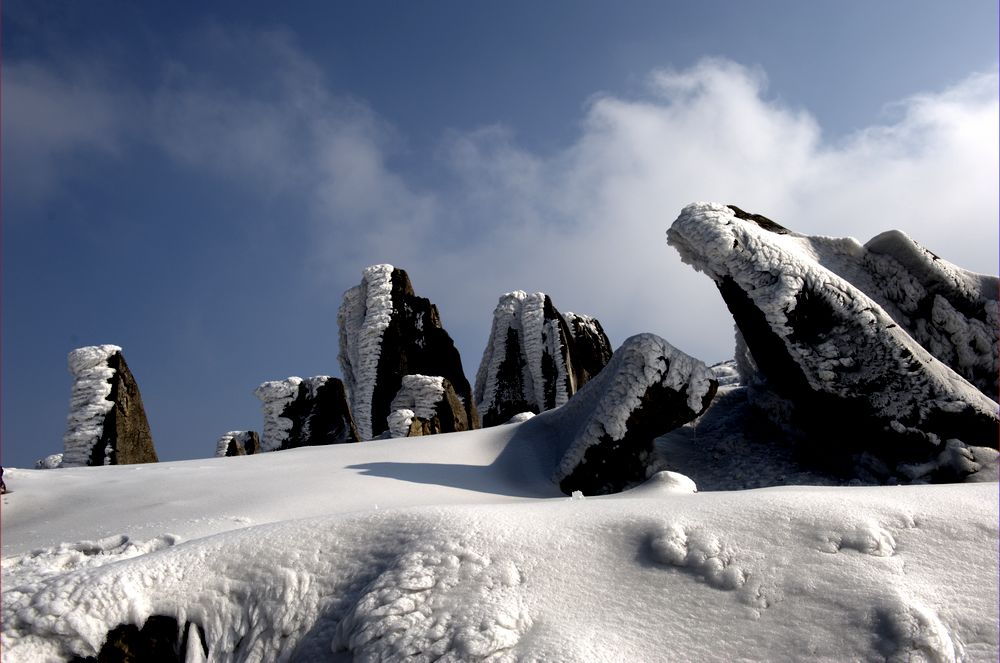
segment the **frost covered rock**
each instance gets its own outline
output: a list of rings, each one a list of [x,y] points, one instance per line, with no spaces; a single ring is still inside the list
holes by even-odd
[[[51,454],[41,459],[38,459],[35,463],[35,469],[55,469],[61,467],[63,458],[63,454],[59,453],[60,454]]]
[[[822,464],[843,466],[844,471],[905,480],[953,480],[977,471],[975,446],[995,446],[998,432],[997,404],[927,351],[892,318],[880,304],[854,283],[862,283],[870,292],[877,292],[864,261],[866,249],[853,240],[798,235],[762,217],[718,204],[694,204],[685,208],[668,232],[668,240],[686,262],[713,278],[735,319],[750,356],[738,356],[742,372],[758,372],[767,390],[781,400],[768,406],[787,424],[806,433],[810,453]]]
[[[301,447],[360,441],[359,436],[352,417],[343,383],[339,379],[326,376],[316,376],[304,379],[292,376],[284,380],[262,383],[253,393],[261,401],[264,414],[264,429],[260,447],[263,452]]]
[[[933,355],[968,380],[991,398],[997,398],[1000,367],[998,363],[998,299],[1000,295],[1000,281],[997,277],[966,271],[940,258],[918,244],[901,232],[894,230],[879,234],[864,245],[863,263],[870,276],[874,297],[911,336]]]
[[[373,439],[388,429],[388,417],[393,410],[392,402],[400,390],[405,375],[441,376],[449,381],[463,405],[465,429],[478,428],[479,420],[469,384],[464,374],[459,353],[442,324],[437,308],[428,299],[416,296],[407,273],[384,263],[364,269],[362,282],[345,293],[338,315],[340,334],[339,358],[352,409],[361,439]]]
[[[74,379],[64,443],[64,452],[61,466],[66,467],[157,462],[157,457],[138,386],[125,361],[120,347],[112,345],[81,347],[68,354],[68,368]]]
[[[546,416],[545,421],[559,439],[558,448],[561,454],[554,473],[554,479],[566,495],[578,490],[590,495],[618,492],[646,480],[654,458],[653,439],[699,416],[708,406],[717,391],[717,382],[704,364],[678,350],[661,338],[652,334],[639,334],[628,339],[613,355],[608,365],[564,406]]]
[[[597,319],[571,313],[564,317],[558,311],[547,294],[515,291],[501,297],[495,309],[490,337],[477,374],[475,396],[485,426],[500,425],[521,412],[539,413],[565,404],[578,389],[601,370],[611,356],[610,344]]]
[[[401,387],[391,405],[392,410],[388,419],[391,437],[409,437],[467,430],[467,415],[460,399],[449,381],[439,376],[408,375],[403,377]]]
[[[259,436],[256,431],[229,431],[220,438],[217,444],[216,457],[222,457],[248,455],[252,455],[260,452],[261,448],[261,444]]]

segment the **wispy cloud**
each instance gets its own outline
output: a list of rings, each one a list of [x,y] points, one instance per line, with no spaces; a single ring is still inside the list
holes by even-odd
[[[139,137],[185,168],[246,184],[249,195],[278,196],[297,201],[291,213],[303,215],[313,241],[300,255],[330,287],[332,307],[340,291],[356,282],[364,265],[388,260],[410,270],[420,291],[438,302],[450,330],[458,336],[471,371],[486,336],[492,306],[502,292],[517,288],[550,291],[558,306],[600,316],[618,343],[631,334],[649,330],[706,359],[721,359],[732,350],[732,322],[708,280],[681,263],[663,236],[682,206],[697,199],[730,202],[771,217],[800,232],[867,238],[887,228],[901,228],[947,259],[980,271],[996,270],[998,175],[997,73],[974,75],[947,90],[903,99],[888,109],[893,119],[837,141],[826,140],[812,115],[769,98],[765,73],[727,60],[706,59],[690,69],[653,71],[640,96],[596,95],[585,108],[576,140],[555,153],[539,154],[518,143],[514,130],[500,125],[446,133],[436,154],[422,161],[440,176],[421,179],[392,165],[405,140],[363,102],[332,90],[320,66],[299,49],[288,31],[241,31],[215,27],[193,38],[192,55],[169,64],[154,91],[121,93],[63,78],[28,63],[4,66],[5,137],[17,134],[16,159],[34,173],[38,192],[51,182],[59,154],[78,149],[119,150],[126,137]],[[141,118],[121,119],[118,98],[143,96]],[[82,106],[90,111],[67,113],[64,108]],[[42,146],[27,156],[25,143]],[[140,126],[126,135],[122,126]]]

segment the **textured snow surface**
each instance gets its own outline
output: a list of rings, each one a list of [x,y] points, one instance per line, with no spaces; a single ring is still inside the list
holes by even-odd
[[[573,373],[567,365],[562,350],[562,336],[558,318],[546,320],[544,316],[546,295],[540,292],[531,294],[519,290],[501,295],[494,312],[490,336],[477,372],[475,395],[479,412],[484,413],[496,403],[498,385],[497,380],[500,367],[506,357],[508,330],[513,329],[517,334],[521,352],[525,362],[522,379],[523,398],[525,402],[536,406],[540,412],[546,410],[545,385],[543,374],[543,357],[547,355],[552,358],[556,369],[555,396],[555,408],[564,405],[572,394],[566,387],[575,390]]]
[[[93,448],[101,439],[105,417],[115,404],[107,398],[111,395],[111,380],[116,372],[107,365],[110,357],[121,350],[120,346],[110,345],[84,347],[71,351],[68,356],[68,368],[74,379],[72,388],[66,432],[64,436],[64,450],[62,465],[66,467],[86,466],[90,460]]]
[[[261,439],[261,451],[272,451],[280,449],[282,444],[288,439],[289,433],[293,426],[293,422],[289,419],[281,416],[287,406],[297,398],[302,378],[292,376],[284,380],[264,382],[255,389],[254,394],[261,402],[264,418],[263,433]]]
[[[846,398],[858,393],[870,393],[873,409],[892,423],[894,429],[916,431],[934,410],[959,411],[969,408],[994,417],[998,405],[933,357],[895,322],[878,303],[838,274],[847,274],[861,282],[866,278],[859,259],[864,250],[855,240],[772,233],[753,223],[738,219],[730,207],[700,202],[686,207],[668,231],[668,242],[680,252],[682,259],[718,282],[730,277],[763,313],[770,327],[782,340],[812,389]],[[821,344],[797,340],[791,319],[803,290],[824,301],[831,311],[841,311],[827,341]],[[925,369],[913,375],[912,362],[921,363]],[[912,374],[902,387],[898,375]]]
[[[531,469],[547,429],[527,423],[428,438],[416,455],[404,439],[297,449],[278,454],[58,471],[10,470],[14,492],[4,496],[2,634],[4,662],[33,662],[96,655],[108,630],[122,623],[140,624],[154,614],[203,627],[211,661],[432,660],[474,661],[737,660],[997,660],[998,516],[995,484],[858,488],[801,487],[700,493],[686,476],[662,471],[634,490],[608,497],[553,497]],[[270,486],[260,497],[246,486]]]
[[[391,277],[394,267],[389,264],[379,264],[364,269],[362,283],[345,292],[338,314],[340,346],[339,358],[346,390],[349,396],[352,414],[362,440],[372,439],[371,410],[381,349],[382,335],[389,325],[392,317],[393,307],[391,295],[392,285]]]
[[[554,411],[544,419],[567,436],[564,441],[574,441],[567,446],[555,470],[554,478],[557,483],[565,478],[581,463],[588,448],[599,443],[606,436],[612,441],[620,440],[626,435],[628,418],[639,406],[642,397],[652,385],[661,385],[678,392],[686,391],[688,407],[695,413],[701,412],[703,400],[711,388],[712,372],[701,362],[676,349],[665,340],[653,334],[639,334],[627,339],[614,354],[605,369],[581,389],[567,405]]]

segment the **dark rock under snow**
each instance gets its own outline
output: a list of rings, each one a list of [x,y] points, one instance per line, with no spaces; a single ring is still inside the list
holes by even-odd
[[[599,322],[588,316],[573,314],[561,315],[547,294],[516,291],[503,295],[495,308],[490,336],[476,378],[476,403],[485,427],[503,424],[516,414],[523,412],[539,413],[565,404],[580,387],[600,372],[611,356],[610,343]]]
[[[408,375],[403,377],[401,387],[391,405],[391,411],[388,420],[391,437],[409,437],[461,431],[467,430],[467,415],[461,400],[448,380],[439,376]]]
[[[459,352],[443,327],[437,308],[428,299],[416,296],[407,273],[384,263],[364,269],[362,282],[345,293],[338,315],[340,334],[339,358],[353,413],[361,439],[373,439],[389,429],[388,417],[393,410],[392,402],[400,390],[405,375],[439,376],[448,380],[462,404],[465,429],[479,428],[479,419],[469,383],[465,376]]]
[[[713,278],[736,321],[745,350],[736,349],[741,374],[758,372],[756,385],[768,407],[787,427],[805,432],[804,440],[818,463],[841,466],[845,473],[866,473],[887,480],[959,480],[978,470],[977,447],[995,447],[998,433],[998,404],[930,353],[864,290],[879,293],[865,260],[868,250],[853,240],[797,235],[763,217],[718,204],[696,204],[686,207],[668,232],[668,242],[678,250],[683,260]]]
[[[217,444],[216,455],[220,457],[250,455],[258,454],[261,450],[261,444],[259,436],[256,431],[229,431],[220,438]]]
[[[705,364],[676,349],[663,339],[652,334],[639,334],[626,340],[614,354],[606,367],[564,406],[535,420],[548,426],[557,445],[559,455],[553,477],[565,494],[580,491],[586,495],[604,494],[618,492],[646,480],[655,467],[654,439],[700,415],[708,406],[716,392],[718,384]]]
[[[63,467],[145,463],[158,461],[138,386],[118,346],[102,345],[79,348],[68,354],[68,368],[74,379],[66,432],[64,438]]]
[[[290,377],[284,380],[263,383],[253,393],[261,400],[264,413],[264,428],[260,448],[264,451],[269,451],[359,441],[360,437],[352,417],[343,383],[339,379],[326,376],[316,376],[308,378]]]

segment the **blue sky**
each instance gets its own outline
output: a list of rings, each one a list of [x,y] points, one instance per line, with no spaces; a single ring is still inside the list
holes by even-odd
[[[696,199],[732,202],[806,233],[868,237],[898,226],[945,258],[976,271],[997,273],[998,184],[997,11],[996,2],[482,2],[254,3],[24,2],[3,3],[3,170],[2,463],[22,467],[61,448],[70,388],[64,357],[74,346],[120,344],[141,388],[159,454],[165,460],[212,455],[217,437],[229,429],[261,429],[262,415],[251,390],[263,380],[338,373],[336,314],[341,295],[370,263],[389,262],[409,270],[417,292],[436,302],[473,379],[498,295],[513,289],[549,292],[559,308],[598,316],[617,345],[633,333],[653,332],[710,363],[732,353],[732,322],[707,278],[682,265],[663,235],[683,205]]]

